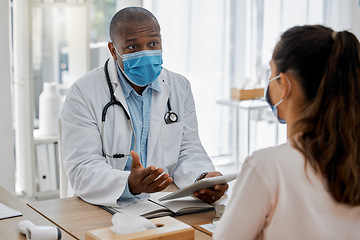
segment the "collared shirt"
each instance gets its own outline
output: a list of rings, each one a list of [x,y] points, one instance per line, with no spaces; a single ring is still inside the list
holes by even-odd
[[[152,83],[148,85],[140,96],[131,86],[127,81],[124,76],[120,71],[119,67],[117,65],[117,70],[120,84],[124,94],[127,103],[134,129],[135,133],[136,145],[135,151],[139,154],[141,163],[145,168],[147,165],[147,146],[148,136],[150,125],[151,106],[152,92],[153,90],[161,92],[161,88],[159,83],[157,79]],[[128,184],[120,198],[123,199],[135,197],[129,192]],[[129,156],[124,170],[127,171],[131,170],[132,157]],[[134,146],[134,138],[133,136],[131,146],[132,150]]]

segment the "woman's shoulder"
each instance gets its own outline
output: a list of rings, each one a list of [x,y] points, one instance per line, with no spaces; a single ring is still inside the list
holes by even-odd
[[[281,144],[281,145],[269,147],[254,151],[250,156],[252,158],[263,158],[263,157],[267,158],[275,156],[280,156],[289,154],[293,154],[298,151],[290,145],[292,144],[288,141],[288,142]]]
[[[246,161],[255,168],[262,172],[277,171],[288,171],[292,169],[298,169],[299,166],[304,166],[304,159],[302,155],[299,151],[292,147],[290,142],[287,142],[278,146],[270,147],[255,151],[253,154],[248,157]]]

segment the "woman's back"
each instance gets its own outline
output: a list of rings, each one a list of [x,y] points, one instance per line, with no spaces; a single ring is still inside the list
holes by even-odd
[[[315,172],[311,165],[307,164],[305,173],[305,162],[301,153],[292,147],[289,142],[283,145],[258,151],[248,158],[232,191],[232,195],[221,222],[217,226],[213,239],[327,239],[360,239],[360,207],[352,207],[336,202],[326,188],[326,181],[319,172]]]

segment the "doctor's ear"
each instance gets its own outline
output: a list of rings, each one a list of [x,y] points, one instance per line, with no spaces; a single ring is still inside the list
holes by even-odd
[[[108,48],[114,60],[117,60],[117,57],[115,48],[112,42],[108,42]]]

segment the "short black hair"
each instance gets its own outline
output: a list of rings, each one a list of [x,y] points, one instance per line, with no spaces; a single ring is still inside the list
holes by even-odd
[[[110,26],[109,33],[111,41],[114,41],[117,36],[117,27],[120,23],[131,22],[143,22],[151,20],[155,20],[154,21],[159,28],[160,30],[160,26],[155,16],[149,11],[144,8],[140,7],[127,7],[118,11],[113,17],[110,23]]]

